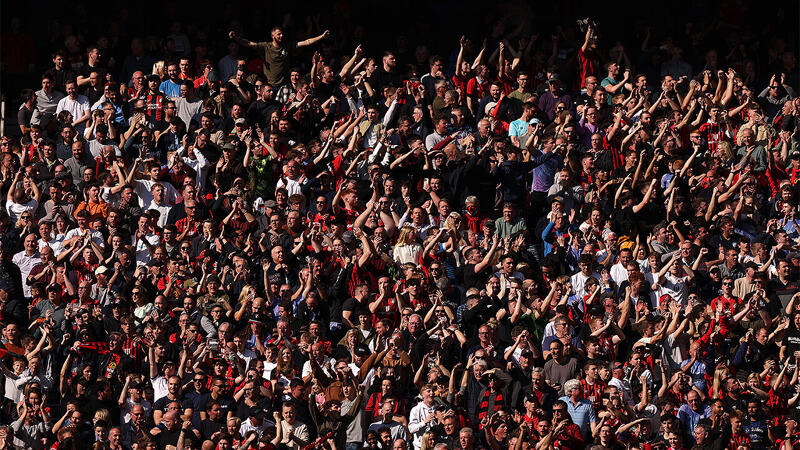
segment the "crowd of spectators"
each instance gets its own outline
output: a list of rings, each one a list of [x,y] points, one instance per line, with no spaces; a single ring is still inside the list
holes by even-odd
[[[800,104],[795,54],[779,36],[762,45],[731,32],[723,47],[707,46],[707,31],[690,27],[658,38],[643,28],[638,49],[602,37],[605,30],[590,18],[555,28],[551,35],[497,21],[483,37],[451,36],[451,55],[436,56],[425,47],[379,50],[356,43],[344,53],[331,44],[340,38],[310,17],[303,38],[292,38],[283,26],[247,33],[237,23],[215,37],[187,33],[177,21],[159,44],[134,36],[124,58],[108,55],[109,38],[87,42],[67,32],[52,53],[52,67],[26,75],[15,128],[0,136],[0,285],[1,371],[0,449],[373,449],[412,450],[535,449],[800,449],[800,228],[797,209],[800,192]],[[18,65],[31,46],[19,19],[3,34],[4,69]],[[209,41],[223,42],[224,56],[209,51]]]

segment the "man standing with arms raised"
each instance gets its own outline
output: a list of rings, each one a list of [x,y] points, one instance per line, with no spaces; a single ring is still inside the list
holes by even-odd
[[[280,87],[288,82],[291,54],[296,48],[313,45],[321,40],[330,36],[330,30],[324,31],[321,35],[298,42],[284,42],[283,28],[276,27],[271,30],[271,41],[265,42],[254,42],[241,38],[236,31],[229,32],[229,37],[241,45],[254,49],[261,49],[264,53],[264,73],[269,84],[276,88]]]

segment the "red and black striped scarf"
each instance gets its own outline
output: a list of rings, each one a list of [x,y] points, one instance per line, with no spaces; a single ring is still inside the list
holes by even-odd
[[[492,412],[493,413],[500,409],[503,404],[504,399],[502,391],[498,391],[493,395],[490,390],[486,388],[478,408],[478,413],[477,417],[479,420],[479,422],[488,415],[489,401],[491,396],[494,395],[494,404]],[[482,425],[479,427],[482,429]]]

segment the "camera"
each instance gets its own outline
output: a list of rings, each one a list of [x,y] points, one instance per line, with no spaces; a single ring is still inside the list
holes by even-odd
[[[588,18],[577,20],[578,26],[582,33],[587,33],[585,32],[589,29],[593,30],[590,36],[591,40],[596,40],[597,36],[598,26],[595,20]]]

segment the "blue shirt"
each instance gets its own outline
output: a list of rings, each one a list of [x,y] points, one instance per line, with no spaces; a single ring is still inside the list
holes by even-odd
[[[545,162],[535,167],[532,172],[533,180],[532,178],[531,192],[547,192],[554,182],[554,177],[556,172],[559,171],[562,165],[562,157],[555,155]],[[539,149],[530,153],[535,157],[543,154]]]
[[[584,399],[580,400],[577,405],[574,405],[569,397],[565,396],[558,399],[564,401],[567,405],[567,409],[573,422],[578,425],[585,439],[590,437],[589,428],[589,424],[596,423],[596,416],[591,401]]]
[[[706,363],[702,361],[695,361],[690,369],[689,374],[691,376],[693,384],[697,387],[702,390],[706,390],[706,381],[705,377],[706,371]],[[687,360],[682,363],[682,367],[683,367],[690,362]]]
[[[529,123],[521,119],[518,119],[510,123],[509,128],[509,137],[513,136],[520,137],[526,134],[528,127]]]
[[[694,435],[694,429],[700,420],[711,416],[712,411],[710,405],[702,405],[699,412],[692,410],[689,404],[683,404],[678,411],[677,418],[682,424],[686,439],[688,439],[687,443],[689,443],[688,448],[695,444]]]
[[[180,85],[168,79],[160,84],[159,90],[163,93],[168,97],[176,98],[180,97]]]

